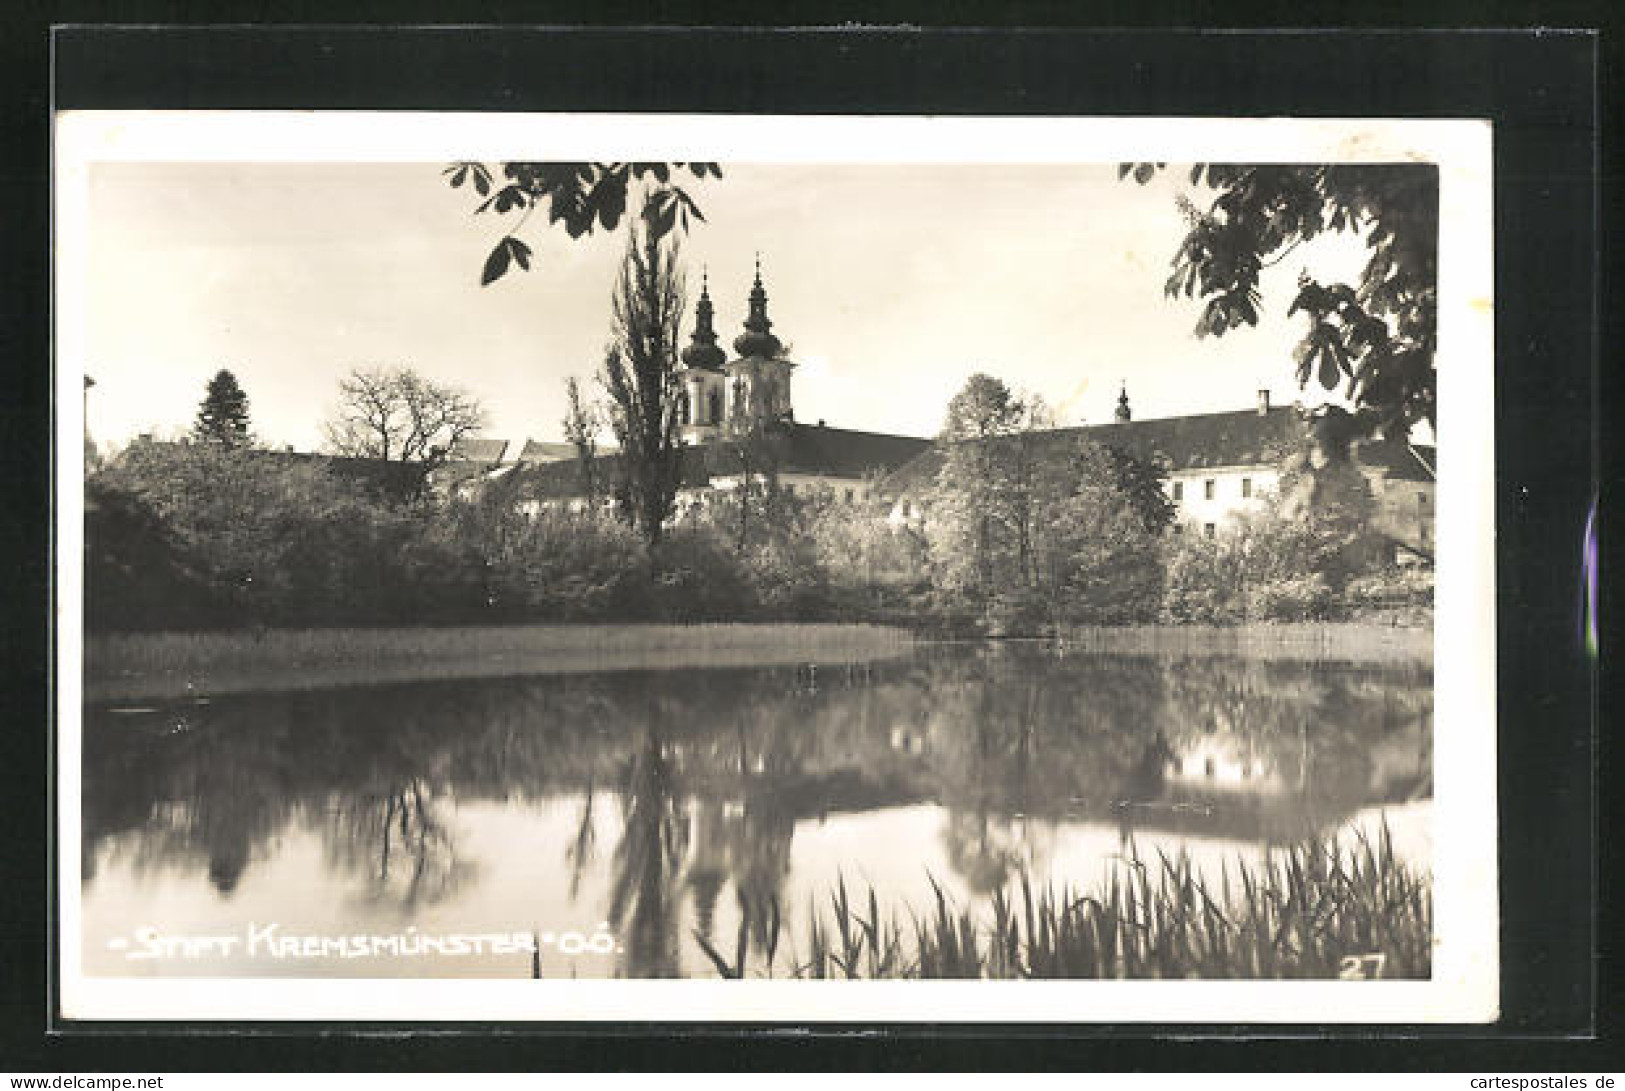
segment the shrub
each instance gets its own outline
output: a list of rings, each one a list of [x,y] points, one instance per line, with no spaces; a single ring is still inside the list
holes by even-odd
[[[1324,578],[1317,573],[1301,577],[1266,581],[1247,588],[1245,598],[1245,616],[1251,620],[1290,621],[1323,620],[1330,616],[1334,605],[1334,597]]]

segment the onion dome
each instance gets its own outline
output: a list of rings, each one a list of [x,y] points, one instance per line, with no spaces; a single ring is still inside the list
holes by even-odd
[[[749,315],[744,323],[745,331],[734,340],[734,348],[741,358],[757,357],[771,359],[779,357],[783,347],[779,339],[770,332],[771,324],[766,312],[767,297],[761,280],[760,261],[758,254],[754,284],[749,297]]]
[[[714,309],[708,293],[708,279],[702,272],[702,291],[696,307],[696,320],[690,343],[681,353],[682,362],[688,369],[721,371],[727,354],[718,344],[713,324]]]

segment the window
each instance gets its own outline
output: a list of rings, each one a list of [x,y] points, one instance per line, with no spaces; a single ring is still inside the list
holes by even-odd
[[[794,495],[795,491],[795,487],[793,483],[784,483],[784,490],[787,495]]]
[[[1204,761],[1204,770],[1206,777],[1215,777],[1216,767],[1215,761],[1211,756]]]
[[[1241,493],[1244,498],[1250,498],[1252,495],[1252,482],[1250,477],[1244,477],[1241,482]]]
[[[1417,508],[1419,512],[1425,512],[1427,508],[1427,496],[1425,491],[1419,491],[1416,493]]]
[[[1216,525],[1213,523],[1208,523],[1204,525],[1204,533],[1207,538],[1214,538],[1216,535]]]
[[[712,424],[720,422],[723,416],[722,405],[722,395],[720,390],[713,389],[709,395],[709,414],[707,422]]]
[[[844,495],[844,499],[847,504],[850,504],[854,502],[854,490],[849,487],[845,489]]]
[[[1175,535],[1179,535],[1183,533],[1184,527],[1176,522],[1171,525],[1171,532]]]
[[[1173,502],[1178,503],[1183,500],[1183,482],[1176,481],[1172,485],[1172,498]]]
[[[1209,479],[1204,482],[1204,498],[1208,500],[1214,499],[1215,493],[1215,480]]]

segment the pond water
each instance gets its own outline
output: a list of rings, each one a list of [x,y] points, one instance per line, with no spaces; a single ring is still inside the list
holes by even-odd
[[[1194,657],[1078,657],[1038,644],[924,644],[891,659],[776,667],[629,671],[270,693],[176,703],[87,707],[83,751],[82,898],[84,967],[89,975],[376,976],[715,976],[697,935],[731,951],[742,903],[780,905],[792,949],[809,914],[845,884],[853,897],[928,912],[938,885],[957,905],[976,908],[1020,878],[1090,890],[1130,845],[1144,857],[1184,851],[1205,872],[1311,834],[1385,819],[1404,857],[1430,867],[1426,817],[1432,786],[1432,678],[1427,668]]]

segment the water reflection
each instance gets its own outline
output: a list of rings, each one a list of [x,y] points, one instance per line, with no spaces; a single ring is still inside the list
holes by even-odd
[[[145,919],[230,929],[273,918],[338,932],[401,927],[536,929],[607,926],[618,942],[612,959],[543,957],[542,972],[650,977],[711,972],[692,935],[730,950],[741,913],[770,906],[789,920],[844,875],[922,904],[933,880],[972,900],[1005,886],[1021,870],[1087,885],[1101,859],[1130,838],[1237,851],[1289,840],[1337,824],[1361,809],[1431,796],[1431,677],[1423,670],[1193,658],[1054,658],[1035,645],[931,646],[904,660],[862,665],[576,675],[250,696],[144,712],[87,709],[84,753],[83,844],[87,966],[95,973],[246,972],[243,965],[132,964],[107,951],[107,939]],[[363,974],[530,973],[528,960],[489,958],[403,965],[305,964],[282,972]]]

